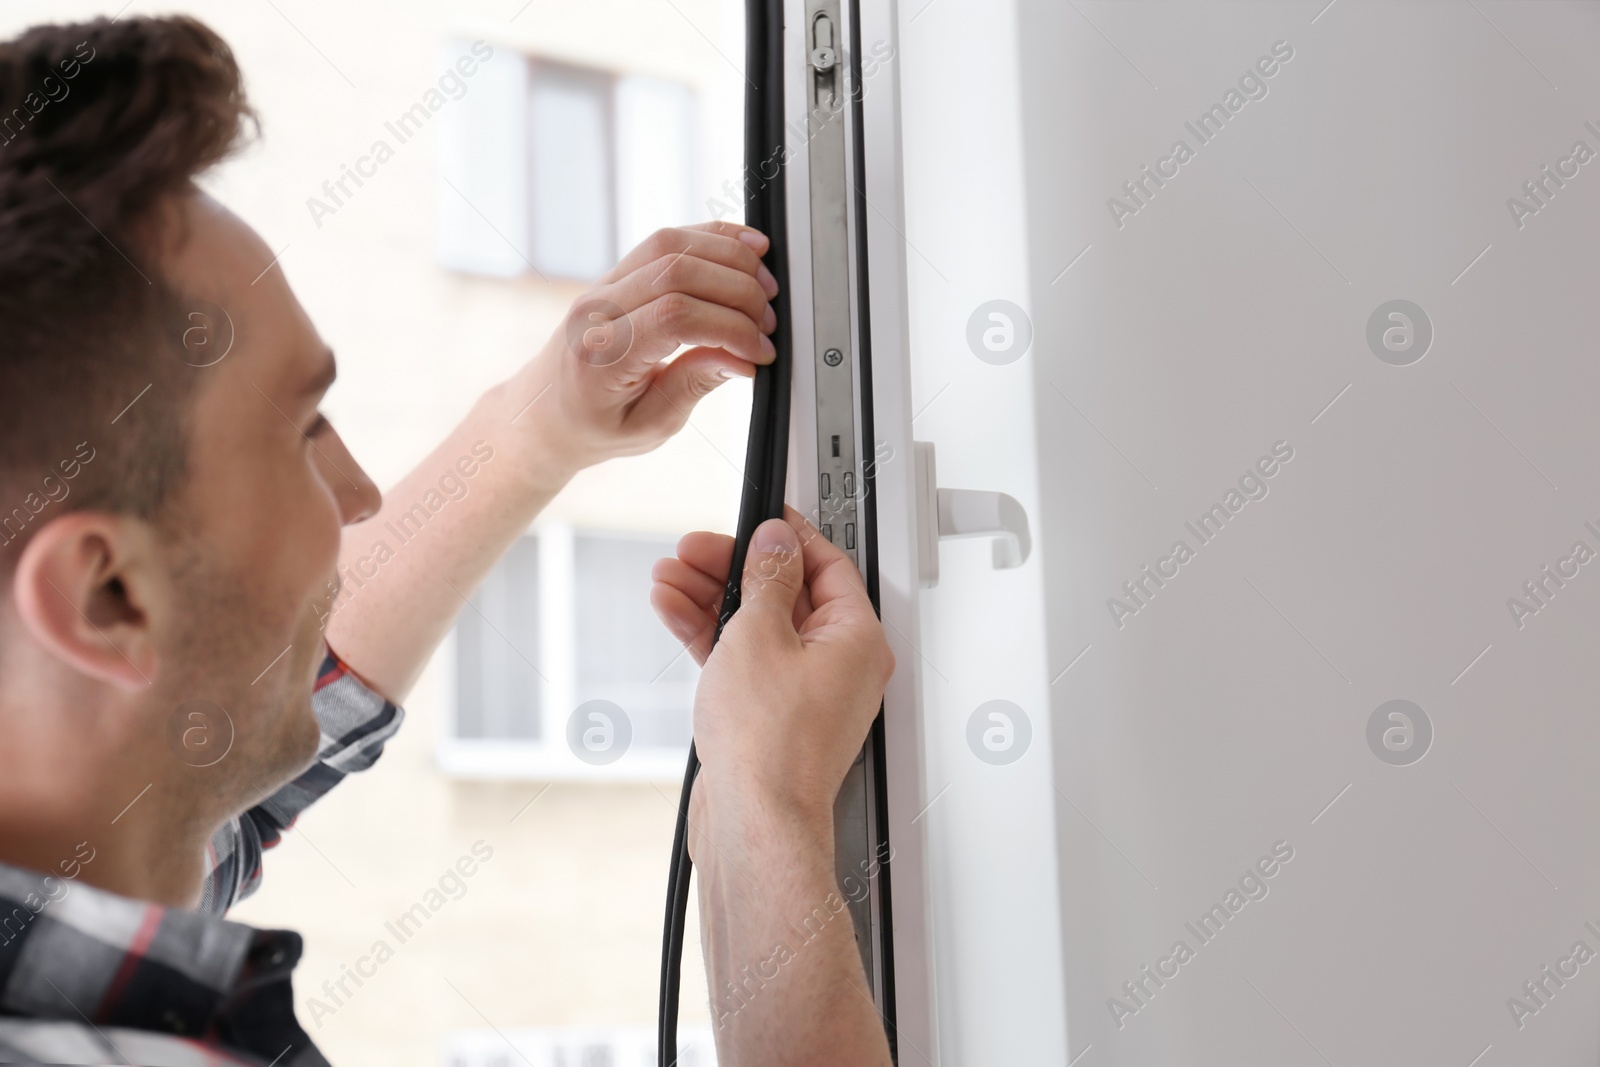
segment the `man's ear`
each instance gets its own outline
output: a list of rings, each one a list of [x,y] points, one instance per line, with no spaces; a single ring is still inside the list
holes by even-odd
[[[24,630],[49,654],[86,676],[130,691],[153,685],[158,671],[157,617],[167,602],[166,575],[153,530],[138,518],[81,510],[56,517],[34,531],[18,560],[11,585],[14,605]]]

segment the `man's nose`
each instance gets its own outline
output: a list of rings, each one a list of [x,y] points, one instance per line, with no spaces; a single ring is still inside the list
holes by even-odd
[[[333,430],[328,435],[320,451],[335,469],[325,472],[328,483],[334,491],[343,525],[352,525],[374,516],[380,510],[382,499],[380,490],[350,453],[337,431]]]

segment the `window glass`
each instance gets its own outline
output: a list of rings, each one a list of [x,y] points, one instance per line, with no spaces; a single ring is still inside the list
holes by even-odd
[[[609,701],[628,717],[628,750],[602,773],[651,777],[683,756],[691,740],[693,693],[699,670],[693,659],[660,623],[648,601],[655,560],[673,553],[676,540],[658,535],[578,532],[554,522],[540,533],[520,539],[472,596],[455,629],[454,728],[444,743],[467,742],[472,748],[445,753],[452,771],[469,776],[499,773],[519,765],[529,774],[555,767],[582,777],[587,765],[565,759],[567,713],[591,700]],[[506,742],[498,749],[487,749],[481,742]]]
[[[470,599],[471,607],[461,613],[456,629],[456,734],[461,738],[535,740],[541,739],[539,658],[541,653],[538,573],[539,549],[536,538],[522,538],[512,547]]]
[[[673,551],[673,541],[582,534],[575,539],[576,625],[575,629],[576,700],[607,699],[622,707],[630,718],[634,746],[688,749],[693,691],[698,671],[693,659],[660,623],[649,606],[650,572],[655,560]]]

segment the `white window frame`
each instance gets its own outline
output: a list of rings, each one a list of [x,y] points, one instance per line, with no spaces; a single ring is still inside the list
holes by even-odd
[[[540,735],[538,740],[464,738],[457,735],[459,716],[457,643],[454,629],[438,651],[444,686],[443,704],[435,752],[441,772],[457,778],[566,781],[680,782],[687,755],[687,746],[632,748],[612,764],[592,765],[577,758],[565,744],[566,720],[576,706],[577,666],[574,633],[576,626],[575,577],[575,543],[580,531],[567,521],[541,521],[524,535],[538,539],[539,652],[535,665],[541,676],[539,697]],[[617,538],[659,536],[636,532],[584,528],[582,534]]]

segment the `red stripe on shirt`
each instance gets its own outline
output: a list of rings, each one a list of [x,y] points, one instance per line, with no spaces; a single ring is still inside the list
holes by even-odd
[[[319,691],[327,685],[342,678],[349,669],[346,665],[335,657],[335,666],[318,676],[314,686],[314,691]]]
[[[129,944],[96,1012],[96,1017],[103,1021],[109,1018],[111,1011],[121,997],[127,985],[153,939],[162,919],[163,908],[155,905],[147,905],[141,922]]]

